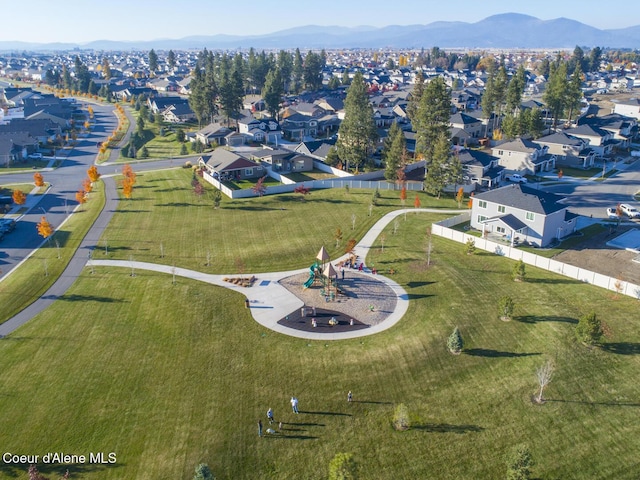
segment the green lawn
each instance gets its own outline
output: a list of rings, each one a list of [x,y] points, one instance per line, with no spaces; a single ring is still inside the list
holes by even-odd
[[[132,278],[127,269],[98,267],[92,276],[87,270],[65,297],[0,344],[0,443],[5,451],[20,453],[65,453],[117,452],[117,464],[73,466],[71,472],[82,479],[190,479],[198,462],[208,463],[219,479],[325,479],[330,459],[338,452],[352,452],[364,479],[504,479],[504,455],[514,443],[527,442],[537,463],[532,476],[547,479],[634,479],[640,466],[638,429],[640,336],[632,319],[637,317],[638,302],[628,298],[613,299],[611,292],[529,267],[525,284],[511,281],[512,261],[487,253],[465,256],[463,245],[433,237],[432,266],[425,266],[426,228],[438,215],[410,214],[402,218],[395,236],[392,223],[385,232],[384,253],[376,242],[368,260],[382,271],[392,267],[411,300],[409,311],[397,326],[386,332],[361,339],[331,342],[301,340],[270,332],[252,320],[238,293],[183,279],[172,285],[170,276],[140,271]],[[225,271],[239,254],[251,271],[281,270],[308,265],[323,243],[335,258],[333,231],[339,225],[347,237],[359,238],[383,212],[399,206],[399,200],[384,194],[372,217],[365,215],[372,192],[314,191],[305,201],[286,195],[223,203],[219,211],[192,198],[189,173],[179,170],[140,175],[133,202],[123,204],[106,233],[114,257],[170,262],[206,271]],[[574,341],[575,319],[592,309],[607,323],[609,335],[604,348],[588,349]],[[557,371],[545,394],[549,402],[539,407],[529,399],[536,389],[535,370],[550,358]],[[256,423],[271,406],[287,430],[278,438],[257,438]],[[401,401],[409,407],[414,428],[396,433],[391,427],[393,409]],[[515,320],[503,323],[495,313],[499,297],[511,295],[517,304]],[[465,339],[465,352],[459,356],[449,355],[444,343],[456,325]],[[0,478],[25,478],[25,469],[0,463]],[[300,398],[300,416],[291,415],[288,400],[292,394]],[[422,205],[454,206],[453,199],[439,201],[423,196]],[[202,251],[209,244],[216,263],[207,270]],[[55,478],[65,469],[41,465],[41,470]],[[168,256],[159,259],[158,241],[164,241]],[[354,392],[354,404],[345,402],[348,389]],[[357,215],[356,230],[350,230],[352,212]]]
[[[332,178],[335,178],[336,176],[330,173],[325,172],[318,170],[313,170],[306,172],[298,172],[286,173],[285,176],[289,179],[296,182],[300,182],[316,180],[320,180]]]
[[[597,175],[603,171],[598,168],[593,168],[587,169],[567,167],[562,167],[557,170],[562,170],[563,176],[567,176],[579,178],[590,178]]]
[[[18,268],[0,283],[0,323],[4,322],[33,302],[51,286],[64,270],[84,236],[99,214],[104,204],[103,182],[96,182],[87,202],[57,231],[52,235],[51,240],[39,249]]]
[[[295,193],[257,198],[231,200],[223,196],[221,208],[215,210],[210,196],[213,186],[200,199],[192,193],[190,170],[183,169],[138,175],[133,200],[120,202],[119,212],[99,244],[107,243],[108,258],[164,263],[214,273],[236,273],[239,261],[251,272],[277,271],[301,268],[313,261],[320,247],[324,245],[334,258],[343,254],[346,243],[350,238],[359,239],[383,214],[400,207],[399,191],[382,192],[378,204],[368,217],[368,209],[371,199],[371,191],[354,189],[348,194],[342,189],[315,190],[303,199]],[[420,193],[422,206],[439,206],[445,208],[454,208],[455,202],[451,199],[437,200]],[[339,227],[344,238],[336,249],[335,233]],[[207,251],[211,257],[211,265],[206,268]],[[352,214],[356,215],[355,229],[352,230]],[[445,216],[432,215],[428,218],[441,219]],[[161,259],[161,245],[165,255]]]

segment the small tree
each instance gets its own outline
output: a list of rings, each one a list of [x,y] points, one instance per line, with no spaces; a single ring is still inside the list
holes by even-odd
[[[357,465],[353,458],[353,454],[349,453],[339,453],[334,456],[329,465],[329,480],[357,480]]]
[[[524,281],[526,274],[525,268],[525,264],[521,258],[514,266],[512,272],[512,274],[514,281]]]
[[[548,361],[536,370],[536,376],[540,389],[536,399],[536,403],[543,403],[543,391],[545,387],[549,384],[552,378],[554,370],[553,364],[549,361]]]
[[[357,243],[358,242],[354,239],[350,239],[347,243],[347,244],[345,248],[345,253],[352,253]]]
[[[45,216],[42,216],[40,221],[36,226],[39,235],[46,239],[47,238],[51,236],[53,232],[53,228],[49,222],[47,221]]]
[[[466,246],[465,251],[467,255],[472,255],[475,253],[476,249],[475,242],[473,239],[469,239],[466,243]]]
[[[123,188],[123,196],[128,199],[131,199],[132,195],[133,187],[133,182],[129,177],[125,177],[122,184]]]
[[[89,193],[92,191],[93,186],[91,181],[89,178],[85,178],[82,183],[83,191],[88,194]]]
[[[186,155],[188,154],[188,150],[187,149],[186,144],[183,143],[181,146],[180,153],[180,155]]]
[[[534,465],[534,463],[531,454],[527,445],[523,444],[519,444],[514,446],[506,458],[507,469],[506,476],[506,480],[529,480],[531,475],[530,471],[530,467]]]
[[[407,196],[406,185],[403,184],[401,188],[400,194],[400,198],[402,206],[404,207],[405,205],[406,200]]]
[[[336,249],[339,245],[339,244],[343,237],[343,234],[340,228],[337,228],[334,234],[334,237],[336,241]]]
[[[252,188],[253,193],[257,194],[260,198],[261,197],[266,193],[266,186],[264,185],[264,181],[266,177],[266,175],[262,177],[261,177]]]
[[[393,419],[393,426],[395,430],[400,431],[404,431],[409,429],[411,425],[408,409],[405,404],[401,403],[396,408],[394,412]]]
[[[513,314],[515,306],[514,302],[512,298],[508,296],[505,296],[500,299],[498,308],[499,312],[500,318],[505,321],[510,320]]]
[[[452,354],[459,355],[463,348],[463,339],[457,326],[448,338],[447,343],[447,347]]]
[[[309,194],[310,194],[310,188],[303,186],[305,185],[300,185],[296,187],[295,186],[294,193],[301,194],[301,200],[305,201],[304,200],[305,196]]]
[[[222,197],[221,191],[216,189],[213,194],[213,201],[214,209],[218,209],[221,203]]]
[[[86,192],[82,189],[81,189],[76,192],[75,197],[79,204],[81,205],[85,203],[86,203],[87,199]]]
[[[36,172],[33,176],[35,186],[40,187],[44,186],[44,180],[42,175],[40,172]]]
[[[12,197],[13,201],[18,205],[22,205],[25,204],[26,200],[26,195],[21,190],[15,189],[13,192]]]
[[[195,469],[195,474],[192,480],[216,480],[208,465],[204,463],[200,463]]]
[[[604,333],[601,321],[597,317],[595,312],[591,312],[580,317],[578,324],[576,327],[576,336],[579,341],[588,345],[599,345]]]
[[[417,193],[414,200],[414,208],[420,208],[421,204],[420,198],[419,197]]]
[[[456,196],[456,200],[458,204],[458,208],[461,208],[462,203],[464,199],[464,191],[463,187],[460,187],[457,192]]]

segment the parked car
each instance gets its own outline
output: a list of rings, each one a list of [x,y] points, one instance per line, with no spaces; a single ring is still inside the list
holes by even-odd
[[[0,219],[0,231],[6,232],[10,232],[14,230],[16,226],[16,221],[12,219]]]
[[[619,218],[617,214],[617,208],[612,208],[610,207],[606,209],[606,210],[608,218],[612,219],[616,219]]]
[[[527,183],[527,179],[524,177],[518,174],[511,174],[506,176],[506,180],[513,182],[520,183]]]
[[[630,205],[626,204],[620,204],[620,208],[621,212],[631,218],[640,218],[640,211],[634,207]]]

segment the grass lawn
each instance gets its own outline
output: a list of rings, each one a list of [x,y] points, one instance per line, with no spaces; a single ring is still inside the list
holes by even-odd
[[[101,246],[107,243],[108,258],[163,263],[214,273],[237,273],[237,264],[242,263],[248,271],[256,272],[288,270],[308,266],[315,258],[321,246],[325,246],[334,258],[343,254],[346,243],[350,238],[359,239],[383,214],[400,207],[399,191],[382,191],[378,204],[368,217],[371,191],[352,189],[348,195],[343,189],[314,190],[303,199],[295,193],[234,200],[223,197],[221,208],[215,211],[210,196],[214,187],[208,187],[205,195],[198,199],[192,192],[190,169],[181,169],[138,175],[132,201],[121,201],[118,214],[101,240]],[[422,207],[439,206],[445,208],[456,208],[453,199],[438,200],[421,193]],[[343,241],[336,249],[335,233],[338,228],[343,232]],[[207,251],[211,256],[211,266],[206,268]],[[352,214],[356,215],[355,229],[352,230]],[[164,251],[164,258],[160,258],[160,243]],[[439,219],[445,216],[433,215],[428,218]]]
[[[536,462],[534,478],[581,479],[634,479],[640,466],[638,430],[640,335],[631,319],[637,316],[638,302],[627,297],[614,299],[611,292],[529,267],[525,283],[511,281],[512,261],[485,252],[467,257],[464,246],[433,236],[432,266],[425,266],[426,226],[441,216],[421,213],[403,217],[394,236],[392,223],[385,232],[384,252],[375,242],[368,261],[382,271],[392,267],[411,300],[409,311],[395,328],[371,337],[337,342],[309,341],[273,333],[254,322],[238,293],[180,278],[174,286],[170,276],[140,271],[132,278],[127,269],[96,267],[96,274],[85,273],[64,297],[0,344],[0,441],[5,451],[24,454],[116,452],[116,464],[70,466],[75,477],[86,479],[190,479],[197,463],[207,462],[218,479],[275,479],[326,478],[329,462],[337,452],[353,452],[362,479],[482,479],[505,478],[504,454],[516,443],[527,443]],[[398,206],[400,200],[383,196],[372,217],[365,216],[371,192],[315,191],[304,202],[287,195],[224,203],[218,211],[191,198],[190,173],[179,170],[139,175],[133,201],[122,207],[104,236],[123,242],[108,251],[123,259],[147,245],[149,261],[161,261],[157,244],[162,236],[167,251],[187,252],[203,248],[203,235],[217,257],[211,270],[224,271],[239,251],[250,270],[278,270],[308,265],[323,242],[332,248],[335,225],[356,239],[385,211]],[[577,343],[573,333],[578,316],[593,310],[608,324],[605,347],[589,349]],[[557,368],[542,407],[530,403],[536,389],[535,370],[550,358]],[[270,406],[285,429],[281,436],[258,438],[256,422]],[[408,406],[413,426],[404,433],[391,429],[393,408],[401,402]],[[498,320],[496,306],[501,296],[512,295],[517,306],[513,322]],[[449,355],[444,344],[455,325],[460,328],[466,349],[461,356]],[[0,478],[26,478],[26,468],[0,463]],[[191,253],[179,258],[178,265],[203,267],[203,256]],[[40,471],[52,477],[62,474],[66,467],[40,465]],[[301,415],[292,415],[288,401],[293,394],[299,398]],[[424,198],[421,203],[451,207],[455,201]],[[350,231],[351,212],[357,215],[356,230]],[[346,391],[353,391],[354,403],[346,403]],[[332,258],[341,250],[330,248]]]
[[[39,249],[18,268],[0,283],[0,323],[4,322],[33,302],[47,290],[56,280],[64,270],[84,236],[99,214],[104,203],[103,183],[98,181],[89,197],[89,201],[82,206],[81,210],[73,214],[63,227],[54,233],[49,243]],[[10,235],[18,234],[19,230]]]
[[[296,182],[300,182],[316,180],[320,180],[332,178],[335,178],[336,176],[330,173],[325,172],[318,170],[313,170],[306,172],[294,172],[285,174],[286,177],[291,180]]]
[[[28,195],[34,188],[36,186],[32,183],[23,183],[21,184],[15,184],[0,186],[0,196],[11,196],[14,190],[19,190]]]
[[[536,248],[525,246],[518,246],[519,249],[542,256],[542,257],[551,258],[558,254],[579,244],[597,235],[607,228],[601,224],[597,223],[589,226],[570,236],[561,241],[556,247],[550,248]]]
[[[587,169],[567,167],[562,167],[558,169],[563,171],[563,176],[567,176],[579,178],[590,178],[602,172],[602,170],[598,168],[593,168]]]

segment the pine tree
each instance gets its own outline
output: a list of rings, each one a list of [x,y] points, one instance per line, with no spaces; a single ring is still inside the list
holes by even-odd
[[[440,133],[436,140],[432,150],[431,157],[425,179],[425,188],[431,193],[439,198],[445,186],[450,182],[451,176],[449,171],[453,164],[453,159],[451,153],[451,145],[445,134]]]
[[[362,75],[359,71],[354,77],[349,89],[344,103],[345,117],[339,128],[337,147],[340,159],[346,162],[345,170],[349,171],[350,164],[356,167],[356,172],[365,164],[378,136],[373,117],[373,112],[366,93],[366,86]]]
[[[450,118],[452,107],[450,93],[443,78],[438,76],[427,84],[423,93],[415,116],[415,121],[411,123],[416,134],[416,155],[423,155],[427,161],[427,165],[431,162],[436,142],[439,136],[443,135],[447,138],[449,133]]]
[[[528,480],[531,478],[530,467],[535,465],[528,447],[524,443],[513,447],[506,459],[507,468],[506,477],[507,480]]]
[[[601,321],[597,317],[595,312],[591,312],[580,317],[578,324],[576,327],[576,336],[579,341],[589,345],[598,345],[603,337],[603,330]]]
[[[457,326],[449,337],[447,341],[447,347],[451,353],[455,354],[459,354],[463,349],[463,339]]]
[[[558,67],[552,67],[546,89],[543,95],[543,100],[552,114],[553,118],[552,128],[556,127],[560,116],[563,112],[566,104],[568,84],[567,75],[567,68],[566,63],[562,62]]]
[[[394,181],[398,178],[398,169],[400,168],[406,148],[406,141],[404,135],[404,133],[396,122],[394,122],[388,132],[388,136],[383,149],[382,156],[385,163],[385,177],[387,180]]]
[[[283,82],[279,69],[273,69],[268,72],[262,92],[262,97],[266,105],[267,110],[272,117],[276,118],[279,111],[280,105],[284,91]]]

